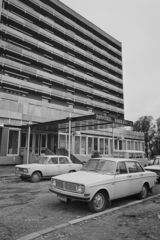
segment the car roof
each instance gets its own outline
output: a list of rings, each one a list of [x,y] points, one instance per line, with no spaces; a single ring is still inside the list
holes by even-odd
[[[136,150],[114,150],[114,153],[120,152],[119,153],[123,152],[134,153],[144,153],[144,151]]]
[[[101,157],[99,158],[94,158],[96,159],[103,160],[107,160],[117,162],[122,162],[127,161],[134,162],[132,161],[138,162],[140,162],[134,159],[122,158],[105,157]],[[93,157],[92,159],[94,159]]]
[[[41,155],[38,157],[67,157],[69,156],[61,155]]]

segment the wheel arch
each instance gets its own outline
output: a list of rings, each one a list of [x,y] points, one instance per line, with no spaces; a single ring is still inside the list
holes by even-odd
[[[31,175],[32,175],[36,172],[38,172],[41,176],[42,178],[43,176],[43,174],[41,170],[34,170]]]
[[[100,189],[96,189],[96,190],[93,194],[90,200],[92,200],[96,193],[102,191],[104,191],[105,192],[107,196],[109,201],[110,201],[110,197],[109,192],[106,188],[98,188]]]

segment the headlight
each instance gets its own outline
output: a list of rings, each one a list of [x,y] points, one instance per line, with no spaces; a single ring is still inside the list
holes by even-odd
[[[85,187],[82,185],[78,185],[77,188],[77,192],[81,194],[83,194],[85,190]]]
[[[56,185],[56,180],[54,179],[52,179],[52,184],[54,188]]]
[[[28,173],[28,169],[25,169],[24,167],[23,171],[24,173]]]

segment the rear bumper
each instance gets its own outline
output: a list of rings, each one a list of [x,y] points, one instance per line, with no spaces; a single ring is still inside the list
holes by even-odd
[[[49,191],[58,195],[61,195],[70,199],[72,199],[82,201],[88,202],[90,199],[90,197],[86,197],[82,196],[80,197],[73,195],[65,193],[61,191],[54,190],[51,188],[49,188]]]

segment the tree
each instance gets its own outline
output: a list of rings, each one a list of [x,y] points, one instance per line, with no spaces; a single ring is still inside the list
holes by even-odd
[[[154,135],[156,131],[155,124],[153,122],[153,117],[151,116],[143,116],[139,118],[133,125],[133,131],[143,132],[144,134],[145,147],[145,151],[148,157],[148,150],[150,150],[152,155],[153,153],[153,145],[152,140],[154,137]]]

